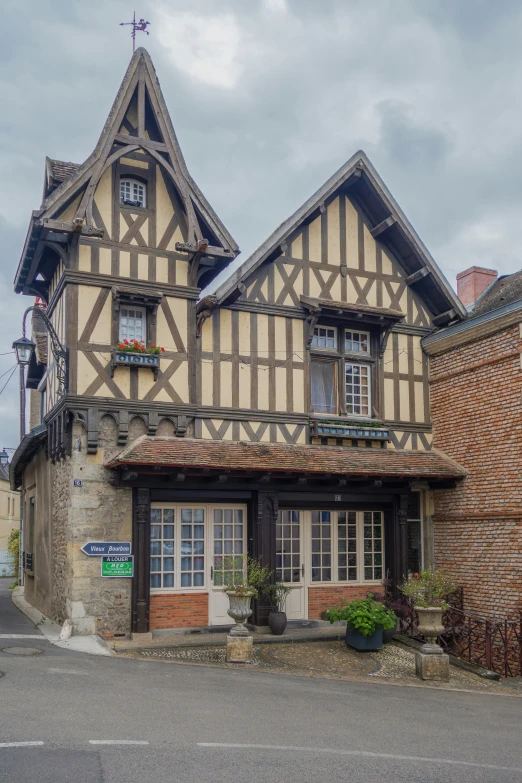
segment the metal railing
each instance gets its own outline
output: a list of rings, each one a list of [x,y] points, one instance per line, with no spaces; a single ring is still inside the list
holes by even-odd
[[[444,632],[438,639],[440,645],[449,653],[457,657],[483,667],[504,677],[522,676],[522,611],[517,618],[505,619],[496,619],[488,618],[463,610],[463,589],[459,588],[449,599],[450,606],[443,616]],[[411,602],[399,593],[387,594],[387,604],[398,614],[400,632],[418,640],[425,641],[417,632],[418,618]]]

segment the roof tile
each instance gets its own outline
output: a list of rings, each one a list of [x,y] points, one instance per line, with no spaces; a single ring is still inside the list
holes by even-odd
[[[229,442],[170,437],[154,437],[143,435],[106,463],[106,467],[112,468],[124,465],[146,465],[219,469],[244,471],[293,472],[312,474],[369,475],[392,477],[441,478],[459,478],[465,475],[465,470],[436,451],[413,451],[367,448],[325,447],[308,445],[293,445],[274,443]]]

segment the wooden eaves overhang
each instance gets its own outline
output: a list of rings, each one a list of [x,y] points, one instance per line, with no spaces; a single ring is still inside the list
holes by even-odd
[[[273,443],[223,442],[171,437],[152,437],[143,435],[105,463],[105,467],[118,471],[118,482],[133,481],[148,474],[177,482],[204,481],[222,485],[234,481],[264,483],[328,484],[334,486],[344,486],[355,483],[409,482],[415,480],[425,480],[439,487],[443,481],[447,486],[465,475],[464,469],[437,451],[417,451],[310,446]]]
[[[214,293],[219,304],[231,303],[241,295],[248,277],[264,263],[274,260],[281,255],[288,238],[301,224],[313,221],[329,201],[339,193],[345,193],[362,213],[370,227],[371,234],[387,247],[399,261],[406,274],[406,285],[413,286],[433,315],[433,322],[437,327],[465,319],[466,311],[439,268],[364,152],[360,150],[291,216],[278,227],[256,251],[247,259],[214,291],[210,288],[208,293]]]
[[[180,243],[177,250],[188,255],[190,266],[190,284],[195,285],[198,278],[210,270],[217,275],[239,252],[239,248],[198,187],[187,169],[151,59],[145,49],[138,48],[132,58],[95,149],[82,165],[62,163],[57,179],[57,161],[46,160],[44,200],[40,209],[33,212],[21,259],[17,271],[14,284],[15,292],[47,296],[45,281],[36,279],[41,272],[37,264],[45,243],[53,242],[52,248],[66,260],[63,247],[68,245],[74,233],[101,238],[104,233],[94,225],[93,204],[94,194],[102,176],[108,167],[125,155],[141,149],[162,167],[165,176],[171,180],[178,193],[186,215],[188,227],[188,243]],[[138,127],[132,135],[119,132],[129,106],[136,94],[138,107]],[[62,210],[79,196],[80,200],[72,222],[62,224],[57,218]],[[146,127],[147,105],[160,135],[161,142],[147,138]],[[59,175],[67,177],[55,187]]]
[[[338,319],[344,319],[377,326],[381,329],[380,344],[380,357],[384,354],[389,333],[395,324],[404,319],[405,313],[388,308],[359,304],[354,304],[310,297],[301,294],[300,300],[307,313],[306,324],[307,322],[306,345],[310,349],[316,324],[321,315],[334,315]]]

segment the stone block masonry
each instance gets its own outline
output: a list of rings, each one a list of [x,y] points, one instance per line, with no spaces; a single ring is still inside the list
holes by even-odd
[[[467,477],[452,490],[438,490],[434,492],[435,565],[447,569],[464,588],[465,609],[492,617],[510,617],[522,609],[522,383],[520,327],[516,324],[495,333],[453,348],[442,354],[430,357],[431,406],[433,419],[434,447],[454,459],[468,471]]]

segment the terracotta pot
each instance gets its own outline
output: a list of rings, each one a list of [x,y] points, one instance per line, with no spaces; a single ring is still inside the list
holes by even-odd
[[[270,611],[268,619],[268,624],[273,635],[282,635],[286,629],[287,623],[287,616],[285,612],[279,611]]]
[[[439,635],[443,633],[444,627],[442,620],[443,609],[440,607],[423,607],[415,606],[414,608],[418,616],[419,622],[417,630],[419,634],[425,637],[429,644],[436,645],[436,640]]]
[[[225,591],[229,599],[229,607],[227,612],[234,620],[236,624],[231,630],[229,635],[234,636],[249,636],[248,631],[244,624],[245,622],[252,613],[251,600],[254,595],[254,592],[247,592]]]

